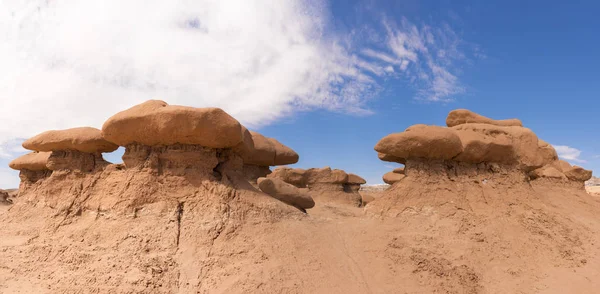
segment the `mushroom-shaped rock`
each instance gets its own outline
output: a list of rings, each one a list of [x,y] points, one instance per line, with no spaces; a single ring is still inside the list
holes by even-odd
[[[133,144],[140,144],[150,146],[183,144],[196,145],[212,148],[231,148],[239,144],[243,140],[242,128],[239,122],[221,109],[217,108],[198,108],[182,106],[172,106],[163,101],[155,100],[150,100],[114,115],[105,122],[102,128],[102,133],[105,139],[123,147]]]
[[[537,169],[533,171],[529,174],[532,179],[544,178],[561,179],[565,179],[567,178],[564,173],[559,170],[553,166],[552,165],[548,165]]]
[[[311,168],[305,171],[306,177],[306,181],[308,185],[315,184],[323,183],[332,184],[344,184],[348,182],[348,174],[342,170],[337,169],[333,169],[333,170],[329,167],[325,167],[323,168]]]
[[[51,154],[51,152],[33,152],[26,154],[15,159],[9,163],[9,167],[16,170],[20,170],[41,171],[48,170],[46,165]]]
[[[350,173],[348,175],[347,183],[353,185],[359,185],[366,184],[366,180],[356,174]]]
[[[257,132],[246,130],[248,129],[243,128],[244,134],[244,141],[235,147],[234,151],[240,154],[245,164],[261,166],[271,166],[292,164],[298,162],[299,158],[298,154],[293,150],[287,146],[272,138],[268,138]]]
[[[306,187],[306,171],[302,169],[296,168],[283,167],[279,167],[274,169],[272,173],[267,176],[269,178],[277,178],[282,180],[287,183],[291,184],[297,187],[302,188]]]
[[[94,153],[111,152],[117,149],[118,146],[104,139],[100,130],[92,127],[81,127],[71,129],[46,131],[27,140],[22,144],[25,149],[36,151],[45,152],[61,150],[72,150],[87,153]]]
[[[436,126],[416,125],[408,128],[405,132],[391,134],[380,140],[374,148],[377,152],[393,156],[404,161],[409,158],[446,159],[451,159],[463,151],[463,147],[460,139],[454,130]]]
[[[401,174],[405,174],[405,167],[397,167],[399,168],[395,168],[393,171],[394,173]]]
[[[569,169],[564,172],[564,173],[568,179],[575,181],[584,182],[592,178],[592,171],[588,170],[585,170],[584,168],[577,166],[573,166],[573,167]]]
[[[472,123],[478,123],[494,125],[501,126],[523,126],[521,121],[517,119],[495,120],[489,118],[465,109],[458,109],[450,112],[446,120],[446,123],[448,127],[456,126],[461,124]]]
[[[303,210],[308,209],[314,207],[315,203],[311,196],[304,190],[296,187],[281,180],[276,178],[259,178],[257,182],[260,190],[274,198]]]
[[[378,158],[383,161],[391,162],[395,162],[403,164],[407,163],[405,158],[396,157],[388,154],[378,152]]]
[[[386,184],[392,185],[395,183],[400,181],[405,178],[405,175],[403,174],[396,173],[392,171],[385,174],[384,173],[383,180]]]
[[[530,129],[522,127],[508,126],[509,127],[477,123],[469,123],[451,127],[459,136],[464,146],[464,151],[454,159],[460,161],[472,163],[491,162],[497,163],[516,164],[521,168],[527,171],[534,170],[552,162],[552,159],[541,155],[537,136]]]
[[[269,138],[275,149],[275,156],[274,165],[284,165],[297,163],[299,159],[299,155],[295,151],[281,143],[275,139]]]

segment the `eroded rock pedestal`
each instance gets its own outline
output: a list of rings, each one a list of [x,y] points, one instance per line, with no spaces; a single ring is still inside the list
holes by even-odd
[[[319,203],[326,204],[337,204],[355,206],[361,206],[362,202],[362,198],[358,192],[360,185],[366,183],[365,179],[353,174],[347,174],[345,171],[328,167],[322,168],[301,169],[295,168],[280,167],[274,170],[268,177],[280,179],[299,188],[307,188],[310,194],[319,206]]]

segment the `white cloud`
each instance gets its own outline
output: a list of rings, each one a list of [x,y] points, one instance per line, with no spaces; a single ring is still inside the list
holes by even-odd
[[[426,101],[445,102],[453,100],[454,95],[464,93],[465,89],[459,80],[456,74],[458,70],[455,63],[466,58],[464,53],[458,48],[463,42],[450,26],[444,25],[438,29],[425,25],[417,26],[403,17],[399,24],[389,20],[384,20],[386,35],[385,47],[378,50],[373,49],[363,50],[362,54],[384,64],[395,66],[405,75],[417,91],[417,99]],[[479,48],[475,46],[474,51],[480,52]]]
[[[327,21],[322,6],[301,1],[163,1],[66,1],[0,1],[0,101],[0,138],[27,137],[47,129],[89,125],[99,127],[107,117],[121,110],[151,98],[162,99],[172,104],[221,107],[246,124],[255,126],[267,124],[298,109],[306,110],[316,108],[355,113],[369,113],[363,104],[378,89],[371,75],[382,75],[386,69],[355,57],[335,36],[325,33]]]
[[[567,146],[559,145],[553,145],[558,154],[560,158],[568,161],[572,161],[576,162],[585,163],[586,161],[580,158],[582,152],[579,150],[575,148]]]
[[[377,80],[381,77],[408,78],[416,87],[419,98],[432,101],[445,101],[462,90],[456,77],[450,70],[451,61],[460,56],[456,46],[459,38],[448,28],[418,27],[405,19],[398,25],[385,21],[385,50],[373,50],[369,46],[354,46],[347,36],[328,29],[326,3],[300,0],[279,1],[249,0],[227,1],[204,0],[192,1],[154,1],[132,0],[79,1],[15,0],[0,2],[0,157],[16,153],[9,145],[16,138],[26,138],[45,130],[85,126],[100,127],[106,118],[117,112],[148,99],[162,99],[171,104],[221,107],[250,127],[265,125],[294,112],[318,108],[355,114],[370,114],[366,102],[382,89]]]

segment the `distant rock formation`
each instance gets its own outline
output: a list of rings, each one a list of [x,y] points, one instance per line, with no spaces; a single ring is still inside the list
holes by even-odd
[[[278,178],[285,182],[300,188],[308,188],[310,195],[314,198],[317,203],[331,203],[358,206],[362,205],[362,199],[358,191],[361,185],[367,182],[358,175],[353,174],[349,174],[342,170],[336,169],[329,168],[331,167],[303,169],[283,167],[279,167],[266,177],[271,178]]]
[[[591,177],[591,172],[579,167],[571,167],[568,163],[559,160],[556,152],[551,145],[537,137],[530,129],[523,127],[521,121],[516,119],[504,120],[494,120],[466,110],[454,110],[447,116],[447,127],[420,125],[411,126],[403,132],[388,135],[380,140],[374,148],[381,160],[402,163],[405,167],[402,173],[390,172],[384,175],[384,181],[392,186],[384,197],[370,203],[370,210],[386,214],[393,214],[404,205],[414,205],[414,201],[425,201],[410,197],[416,194],[433,198],[437,201],[457,201],[462,197],[455,183],[461,183],[460,190],[473,186],[494,186],[497,193],[502,194],[502,185],[510,186],[504,192],[514,189],[524,190],[516,194],[535,193],[527,182],[535,183],[538,179],[552,179],[552,185],[561,185],[567,182],[583,190],[583,183]]]
[[[268,178],[260,177],[257,182],[261,191],[281,201],[298,208],[305,213],[307,209],[314,207],[315,203],[314,201],[306,189],[297,187],[282,180],[277,178]]]

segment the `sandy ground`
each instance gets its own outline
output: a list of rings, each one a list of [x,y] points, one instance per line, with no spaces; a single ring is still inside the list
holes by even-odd
[[[498,222],[492,224],[481,216],[458,213],[445,217],[434,207],[387,219],[366,216],[363,208],[320,205],[310,210],[308,215],[299,219],[286,219],[273,223],[250,222],[239,224],[214,238],[208,252],[201,252],[201,246],[183,229],[181,243],[174,244],[175,237],[169,228],[173,223],[172,213],[123,218],[92,211],[84,211],[72,221],[48,230],[47,224],[54,221],[56,212],[46,208],[17,214],[6,206],[0,206],[0,221],[10,222],[0,230],[0,293],[327,293],[596,293],[600,287],[600,219],[590,204],[600,203],[591,197],[574,199],[555,197],[543,200],[547,210],[532,209],[520,216],[518,224]],[[191,285],[181,285],[182,277],[198,275]],[[511,230],[515,224],[531,235],[520,235]],[[370,195],[377,199],[377,192],[369,191]],[[196,223],[187,230],[206,224]],[[530,238],[525,244],[520,240]],[[576,213],[568,216],[565,211]]]
[[[586,188],[587,192],[591,195],[600,197],[600,186],[587,186]]]

